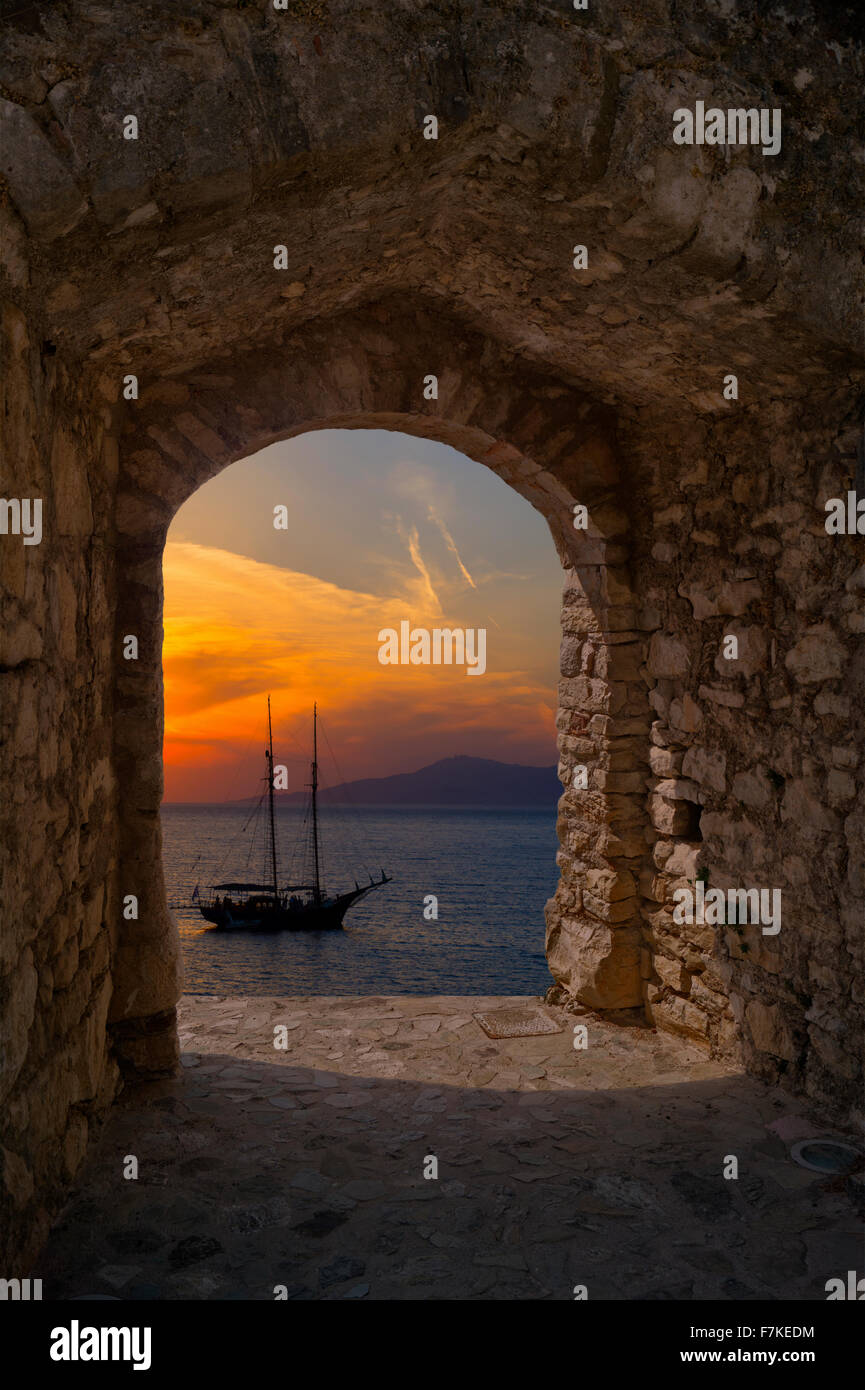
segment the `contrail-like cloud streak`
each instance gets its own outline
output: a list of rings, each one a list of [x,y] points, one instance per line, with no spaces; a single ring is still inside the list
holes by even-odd
[[[406,537],[410,556],[413,563],[420,576],[429,599],[439,611],[443,611],[441,603],[433,585],[429,571],[424,561],[421,553],[417,528],[412,526]]]
[[[478,588],[463,562],[455,542],[443,520],[431,504],[428,504],[428,516],[438,528],[448,548],[453,555],[464,578],[472,588]]]

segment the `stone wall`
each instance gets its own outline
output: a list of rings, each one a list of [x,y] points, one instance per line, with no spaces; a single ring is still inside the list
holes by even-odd
[[[862,732],[854,715],[863,698],[863,551],[858,536],[827,534],[825,501],[852,488],[860,426],[841,391],[799,406],[775,402],[745,411],[738,420],[683,420],[678,437],[690,456],[690,468],[676,468],[646,420],[632,442],[638,503],[646,522],[635,544],[635,581],[655,614],[645,670],[653,716],[649,754],[652,857],[641,882],[645,942],[643,972],[650,1017],[724,1052],[742,1040],[748,1068],[844,1110],[860,1103],[865,843]],[[671,920],[671,895],[703,869],[709,886],[781,889],[781,930],[770,935],[751,925],[679,926]],[[724,637],[738,637],[738,659],[724,658]],[[653,423],[661,435],[670,423],[662,417]]]
[[[863,877],[862,538],[826,534],[824,502],[852,487],[863,394],[861,268],[855,231],[864,175],[857,124],[863,86],[862,41],[840,5],[791,0],[782,8],[738,0],[597,2],[397,4],[359,10],[352,0],[291,1],[286,11],[220,0],[109,7],[71,0],[65,6],[23,6],[8,15],[0,53],[0,181],[6,405],[0,495],[44,500],[41,545],[0,534],[2,577],[2,1123],[4,1259],[27,1260],[82,1157],[89,1129],[126,1075],[170,1068],[176,1055],[177,937],[164,900],[160,863],[161,545],[174,510],[206,477],[265,443],[323,425],[381,426],[437,437],[491,467],[545,514],[564,567],[559,888],[547,911],[548,957],[564,998],[598,1009],[648,1008],[651,1018],[788,1085],[844,1116],[860,1095]],[[688,928],[673,919],[674,892],[707,873],[709,886],[782,889],[782,931]],[[782,150],[673,144],[673,110],[699,101],[782,110]],[[121,659],[127,633],[140,638],[138,663]],[[422,398],[426,374],[439,376],[439,401]],[[426,114],[439,117],[438,140],[423,139]],[[588,507],[587,530],[573,528],[573,506]],[[738,375],[738,399],[721,394],[726,374]],[[740,642],[735,663],[720,651],[728,635]],[[123,918],[125,896],[138,897],[138,919]],[[138,140],[122,137],[128,113],[138,120]]]
[[[623,936],[640,955],[641,997],[656,1026],[685,1034],[720,1056],[742,1056],[751,1071],[810,1095],[838,1114],[860,1106],[865,844],[862,733],[854,715],[865,694],[863,550],[858,536],[827,534],[825,501],[852,488],[861,428],[844,392],[835,392],[802,408],[777,402],[730,419],[683,417],[674,425],[668,411],[647,410],[619,422],[619,446],[631,466],[621,516],[630,520],[629,585],[621,585],[606,634],[599,630],[578,568],[569,571],[564,595],[560,736],[565,790],[560,817],[562,880],[547,935],[551,967],[564,986],[589,1006],[600,1001],[579,975],[601,933]],[[728,921],[719,926],[674,921],[674,893],[700,878],[710,887],[781,890],[781,930],[764,934],[761,925]],[[603,1000],[607,1008],[635,1005],[631,975]],[[570,786],[579,764],[590,765],[589,795]],[[724,657],[724,637],[738,638],[738,658]],[[610,864],[599,868],[592,850],[606,850]],[[640,906],[641,934],[634,927],[634,904]],[[615,735],[605,748],[596,736]]]
[[[116,850],[116,780],[112,763],[113,543],[110,498],[116,475],[116,450],[100,418],[83,410],[68,371],[34,339],[21,312],[7,303],[2,320],[3,497],[42,498],[42,542],[30,546],[14,534],[0,536],[0,741],[3,769],[0,821],[2,900],[0,907],[0,1160],[4,1198],[0,1218],[3,1256],[26,1262],[47,1233],[47,1222],[83,1158],[92,1121],[115,1095],[119,1072],[107,1045]],[[10,1277],[24,1270],[5,1264]]]

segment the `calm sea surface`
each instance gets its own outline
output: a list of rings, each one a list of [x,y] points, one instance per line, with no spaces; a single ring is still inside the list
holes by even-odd
[[[182,937],[186,992],[228,994],[527,994],[544,992],[552,982],[545,962],[543,907],[557,885],[555,810],[487,810],[390,808],[326,809],[322,815],[324,881],[328,892],[342,891],[365,879],[364,862],[376,876],[383,866],[394,882],[370,894],[348,912],[343,932],[225,933],[209,929],[189,900],[195,884],[259,877],[261,859],[252,856],[247,864],[244,826],[250,811],[242,806],[168,805],[162,811],[166,888]],[[286,867],[289,848],[301,835],[302,813],[292,806],[277,809],[277,838]],[[438,897],[438,920],[423,920],[424,898],[431,893]]]

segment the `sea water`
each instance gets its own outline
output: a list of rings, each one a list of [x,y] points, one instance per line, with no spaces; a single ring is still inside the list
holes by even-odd
[[[195,885],[238,879],[260,880],[263,858],[245,863],[241,828],[249,817],[249,807],[234,805],[165,805],[162,812],[163,850],[167,895],[181,932],[186,992],[213,994],[533,994],[545,992],[552,982],[545,960],[543,906],[557,887],[555,809],[358,808],[327,808],[322,815],[323,882],[330,894],[369,880],[362,863],[378,878],[382,867],[395,881],[374,891],[348,911],[343,932],[226,933],[210,929],[190,900]],[[277,807],[277,841],[287,870],[288,850],[302,830],[302,814],[296,807]],[[436,897],[438,918],[430,917],[430,895]]]

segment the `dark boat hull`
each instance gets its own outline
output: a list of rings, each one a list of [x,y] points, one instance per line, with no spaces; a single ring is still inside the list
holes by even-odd
[[[201,904],[199,909],[203,917],[218,930],[258,932],[338,930],[342,928],[346,913],[352,904],[381,883],[374,883],[320,903],[302,903],[296,906],[249,904],[233,904],[229,907]]]

